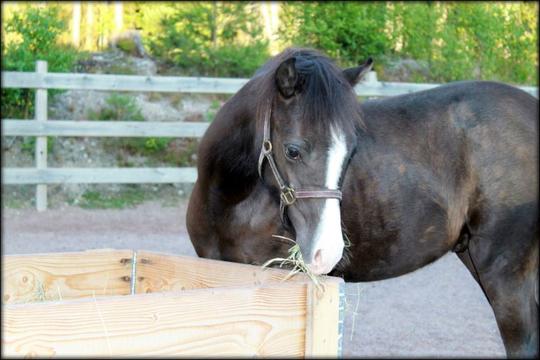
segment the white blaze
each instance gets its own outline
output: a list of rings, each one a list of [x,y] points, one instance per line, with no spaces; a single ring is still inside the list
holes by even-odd
[[[320,220],[315,232],[314,238],[313,255],[320,248],[323,260],[323,265],[321,269],[314,269],[318,273],[328,273],[338,263],[342,256],[344,245],[342,234],[341,225],[340,207],[338,199],[326,199],[321,216]],[[327,158],[327,169],[325,186],[329,189],[338,189],[338,183],[344,164],[347,151],[345,137],[342,131],[332,128],[331,131],[331,142]]]

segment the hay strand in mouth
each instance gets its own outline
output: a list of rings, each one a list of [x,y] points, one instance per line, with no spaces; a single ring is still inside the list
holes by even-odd
[[[266,268],[275,263],[280,263],[279,266],[281,268],[285,265],[291,265],[292,269],[283,280],[284,281],[289,279],[293,276],[301,272],[305,273],[320,291],[324,291],[324,286],[320,280],[321,276],[313,273],[307,266],[304,261],[298,244],[294,240],[284,236],[276,235],[271,236],[282,240],[287,240],[295,244],[288,250],[289,256],[286,258],[277,258],[271,259],[265,262],[262,266],[262,268]]]
[[[296,245],[296,241],[290,238],[285,236],[277,235],[273,234],[275,235],[272,235],[272,238],[279,239],[276,241],[280,241],[284,243],[287,241],[293,243],[291,244]]]

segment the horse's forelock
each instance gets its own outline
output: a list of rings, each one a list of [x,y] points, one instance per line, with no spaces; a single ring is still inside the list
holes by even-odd
[[[303,82],[300,98],[303,119],[312,123],[316,126],[323,126],[327,128],[332,125],[348,129],[353,128],[355,123],[361,123],[359,111],[355,96],[351,94],[353,90],[343,75],[341,69],[334,64],[332,60],[313,49],[290,48],[277,55],[260,68],[253,80],[258,82],[257,86],[258,90],[258,117],[262,119],[268,110],[268,106],[278,95],[278,90],[275,84],[275,74],[280,64],[290,58],[295,57],[295,68]]]

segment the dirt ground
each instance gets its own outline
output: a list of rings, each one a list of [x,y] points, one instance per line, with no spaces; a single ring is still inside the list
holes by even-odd
[[[346,284],[346,306],[343,357],[505,357],[505,351],[490,306],[472,277],[454,254],[448,254],[433,264],[401,277],[383,281]],[[2,248],[4,254],[20,254],[77,251],[106,248],[127,249],[142,249],[196,256],[189,239],[185,225],[186,200],[181,200],[178,207],[162,207],[159,203],[147,202],[133,209],[115,210],[86,210],[76,207],[66,207],[39,213],[32,209],[3,209],[2,222]]]

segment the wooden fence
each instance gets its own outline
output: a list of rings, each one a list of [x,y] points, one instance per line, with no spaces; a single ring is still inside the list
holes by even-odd
[[[199,93],[216,94],[234,94],[250,79],[183,77],[116,75],[61,73],[47,73],[47,63],[43,61],[36,61],[36,72],[2,72],[2,88],[27,88],[36,89],[35,120],[2,119],[2,136],[37,136],[35,154],[36,168],[3,168],[3,184],[36,184],[36,207],[39,212],[47,209],[47,184],[78,183],[121,183],[125,184],[148,183],[194,183],[197,175],[196,169],[191,167],[143,168],[53,168],[47,167],[47,136],[99,137],[183,137],[200,138],[208,127],[206,123],[117,121],[100,122],[92,121],[67,121],[47,118],[48,101],[47,89],[56,89],[147,92]],[[391,96],[434,88],[440,84],[420,84],[389,82],[378,82],[375,72],[371,72],[355,89],[358,95],[372,97],[380,97]],[[534,87],[519,87],[525,91],[538,97],[538,89]]]

